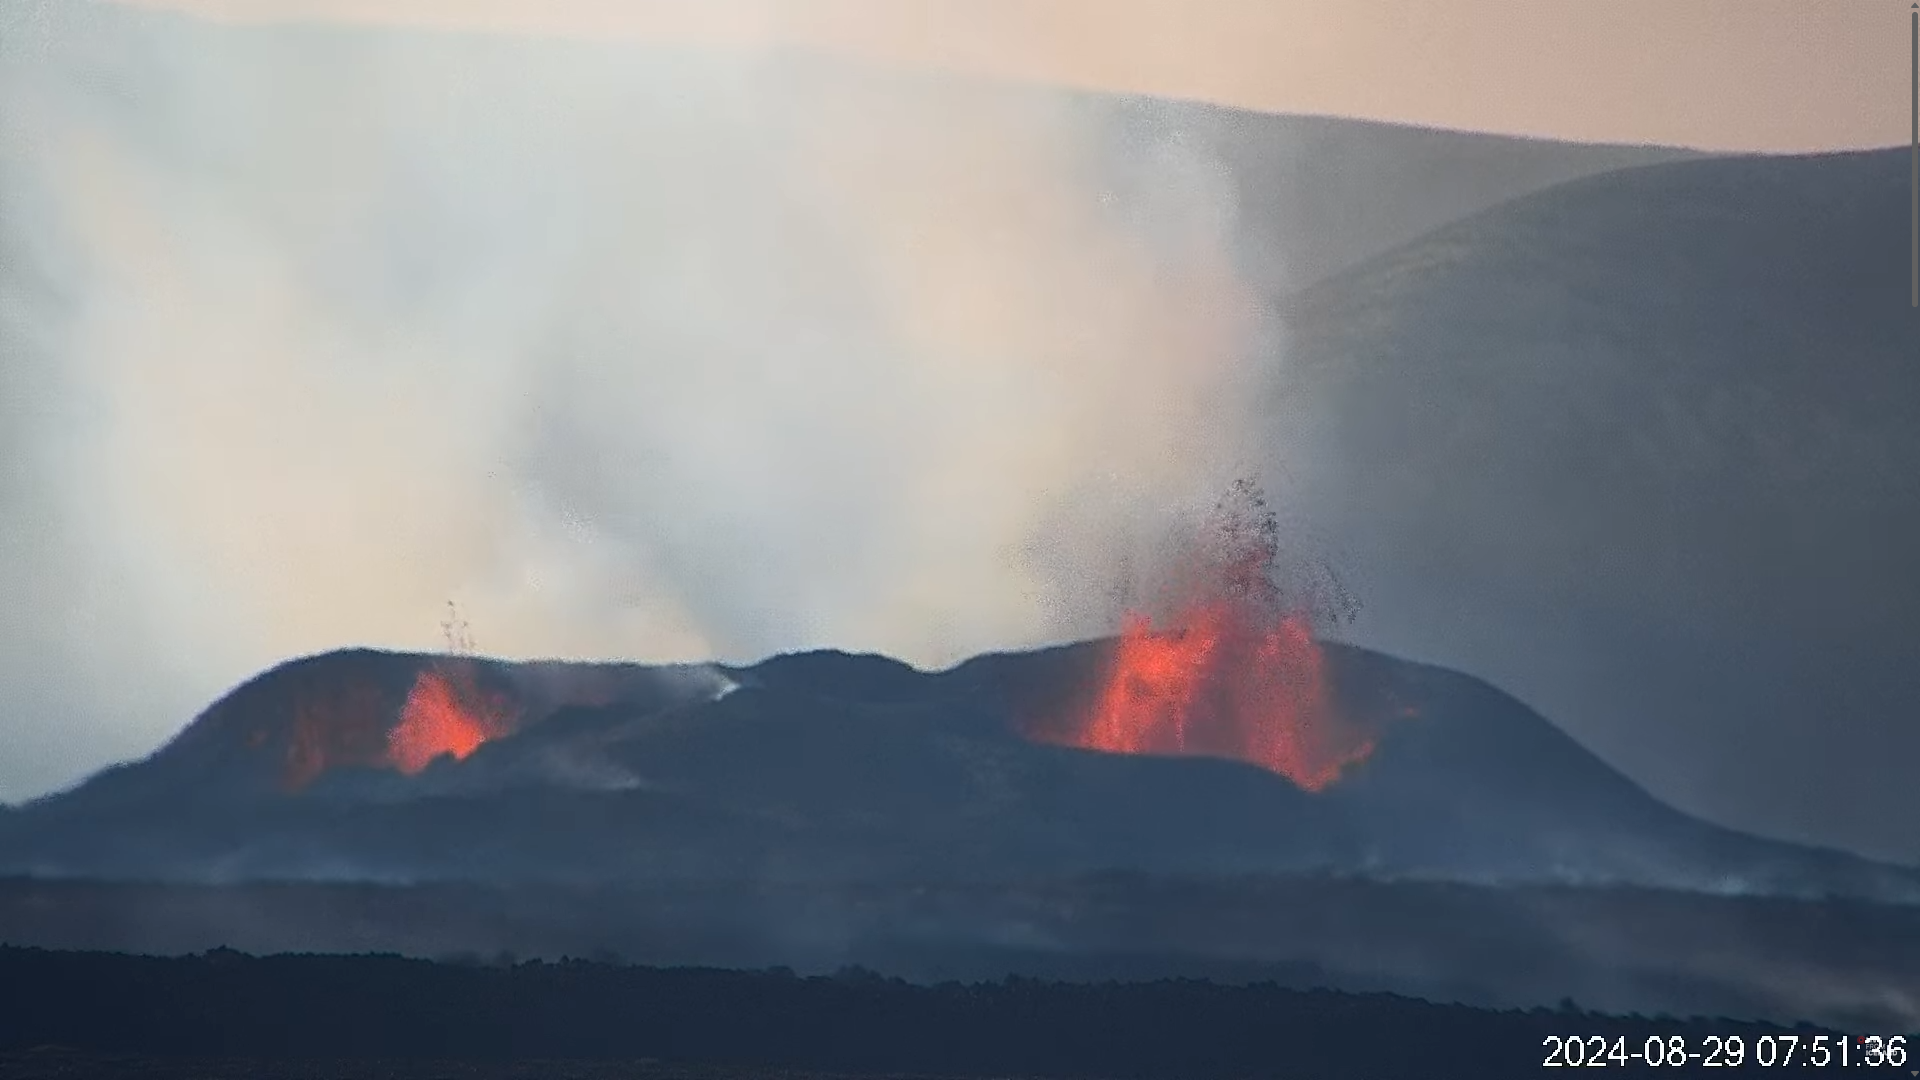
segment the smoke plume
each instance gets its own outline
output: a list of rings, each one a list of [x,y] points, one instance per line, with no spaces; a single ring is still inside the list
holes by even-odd
[[[76,4],[14,8],[0,37],[0,412],[0,537],[0,707],[21,750],[0,763],[0,797],[18,797],[151,747],[226,686],[283,657],[350,644],[432,649],[445,602],[457,599],[483,651],[510,657],[740,659],[815,645],[882,651],[921,663],[1113,630],[1109,585],[1142,536],[1219,488],[1248,458],[1237,389],[1275,330],[1235,271],[1228,242],[1236,208],[1219,166],[1175,131],[1115,127],[1066,95],[839,66],[787,55],[408,29],[220,25],[177,15]]]

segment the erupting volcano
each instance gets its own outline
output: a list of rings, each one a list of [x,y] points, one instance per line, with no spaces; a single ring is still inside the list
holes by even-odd
[[[466,657],[440,657],[423,663],[404,657],[342,655],[301,662],[267,684],[245,688],[230,708],[248,717],[244,737],[249,750],[280,757],[280,787],[291,794],[307,787],[323,774],[337,768],[381,769],[416,775],[442,755],[464,760],[483,744],[518,731],[525,714],[518,696],[490,683],[484,664]],[[284,727],[271,718],[284,709]]]
[[[431,667],[419,672],[401,712],[400,721],[388,735],[387,764],[408,775],[420,772],[439,757],[449,755],[462,761],[486,742],[512,732],[516,713],[504,697],[483,695],[475,679],[464,674],[466,669]]]
[[[1088,715],[1055,742],[1118,753],[1225,757],[1259,765],[1310,791],[1321,791],[1371,752],[1374,740],[1338,714],[1331,700],[1322,652],[1314,636],[1314,606],[1284,595],[1273,576],[1279,552],[1278,526],[1257,486],[1243,480],[1219,507],[1204,533],[1179,560],[1165,604],[1171,615],[1159,623],[1141,610],[1128,611],[1097,701]]]

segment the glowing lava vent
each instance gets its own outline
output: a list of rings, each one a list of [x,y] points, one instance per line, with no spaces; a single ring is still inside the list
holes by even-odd
[[[291,714],[284,741],[272,738],[271,725],[254,725],[247,735],[248,747],[256,752],[282,753],[281,787],[288,792],[299,792],[329,770],[345,767],[383,769],[414,775],[442,756],[465,759],[486,742],[509,735],[521,727],[522,711],[515,697],[484,685],[483,664],[464,657],[441,657],[416,666],[404,659],[345,653],[302,661],[270,677],[275,684],[267,691],[285,702]],[[244,701],[240,704],[265,712],[274,708],[274,702]],[[406,664],[413,669],[403,674],[380,670],[390,664]]]
[[[420,671],[402,708],[399,722],[388,734],[387,764],[405,774],[416,774],[442,755],[464,760],[484,743],[511,733],[518,717],[504,698],[483,694],[469,665],[432,665]]]
[[[1374,738],[1336,712],[1326,677],[1324,655],[1314,635],[1316,619],[1324,617],[1324,606],[1289,598],[1273,578],[1279,553],[1278,526],[1257,485],[1242,480],[1178,561],[1159,622],[1140,610],[1127,611],[1106,677],[1090,711],[1064,730],[1036,735],[1048,741],[1115,753],[1211,756],[1245,761],[1284,776],[1307,791],[1321,791],[1373,751]]]

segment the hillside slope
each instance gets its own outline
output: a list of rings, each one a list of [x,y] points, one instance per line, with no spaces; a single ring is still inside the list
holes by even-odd
[[[1291,351],[1274,388],[1274,417],[1300,497],[1335,540],[1369,605],[1354,640],[1478,674],[1515,693],[1669,799],[1732,824],[1919,860],[1920,795],[1907,765],[1920,753],[1913,703],[1920,692],[1920,578],[1911,569],[1920,530],[1920,320],[1907,304],[1903,221],[1909,182],[1905,150],[1795,158],[1720,159],[1658,165],[1569,182],[1458,222],[1305,291],[1290,301]]]

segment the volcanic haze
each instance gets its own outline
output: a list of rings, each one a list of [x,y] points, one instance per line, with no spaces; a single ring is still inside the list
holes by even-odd
[[[1249,418],[1248,377],[1283,351],[1267,298],[1511,193],[1671,152],[1549,144],[1280,118],[867,69],[791,56],[368,27],[235,27],[108,4],[9,6],[0,35],[0,336],[5,475],[0,477],[0,707],[12,720],[0,797],[28,795],[151,748],[221,689],[280,659],[349,644],[425,648],[444,602],[458,599],[490,654],[740,660],[813,645],[880,650],[921,662],[1113,631],[1119,611],[1107,595],[1125,555],[1213,497],[1228,478],[1275,462]],[[1377,193],[1363,219],[1342,208],[1359,176]]]

